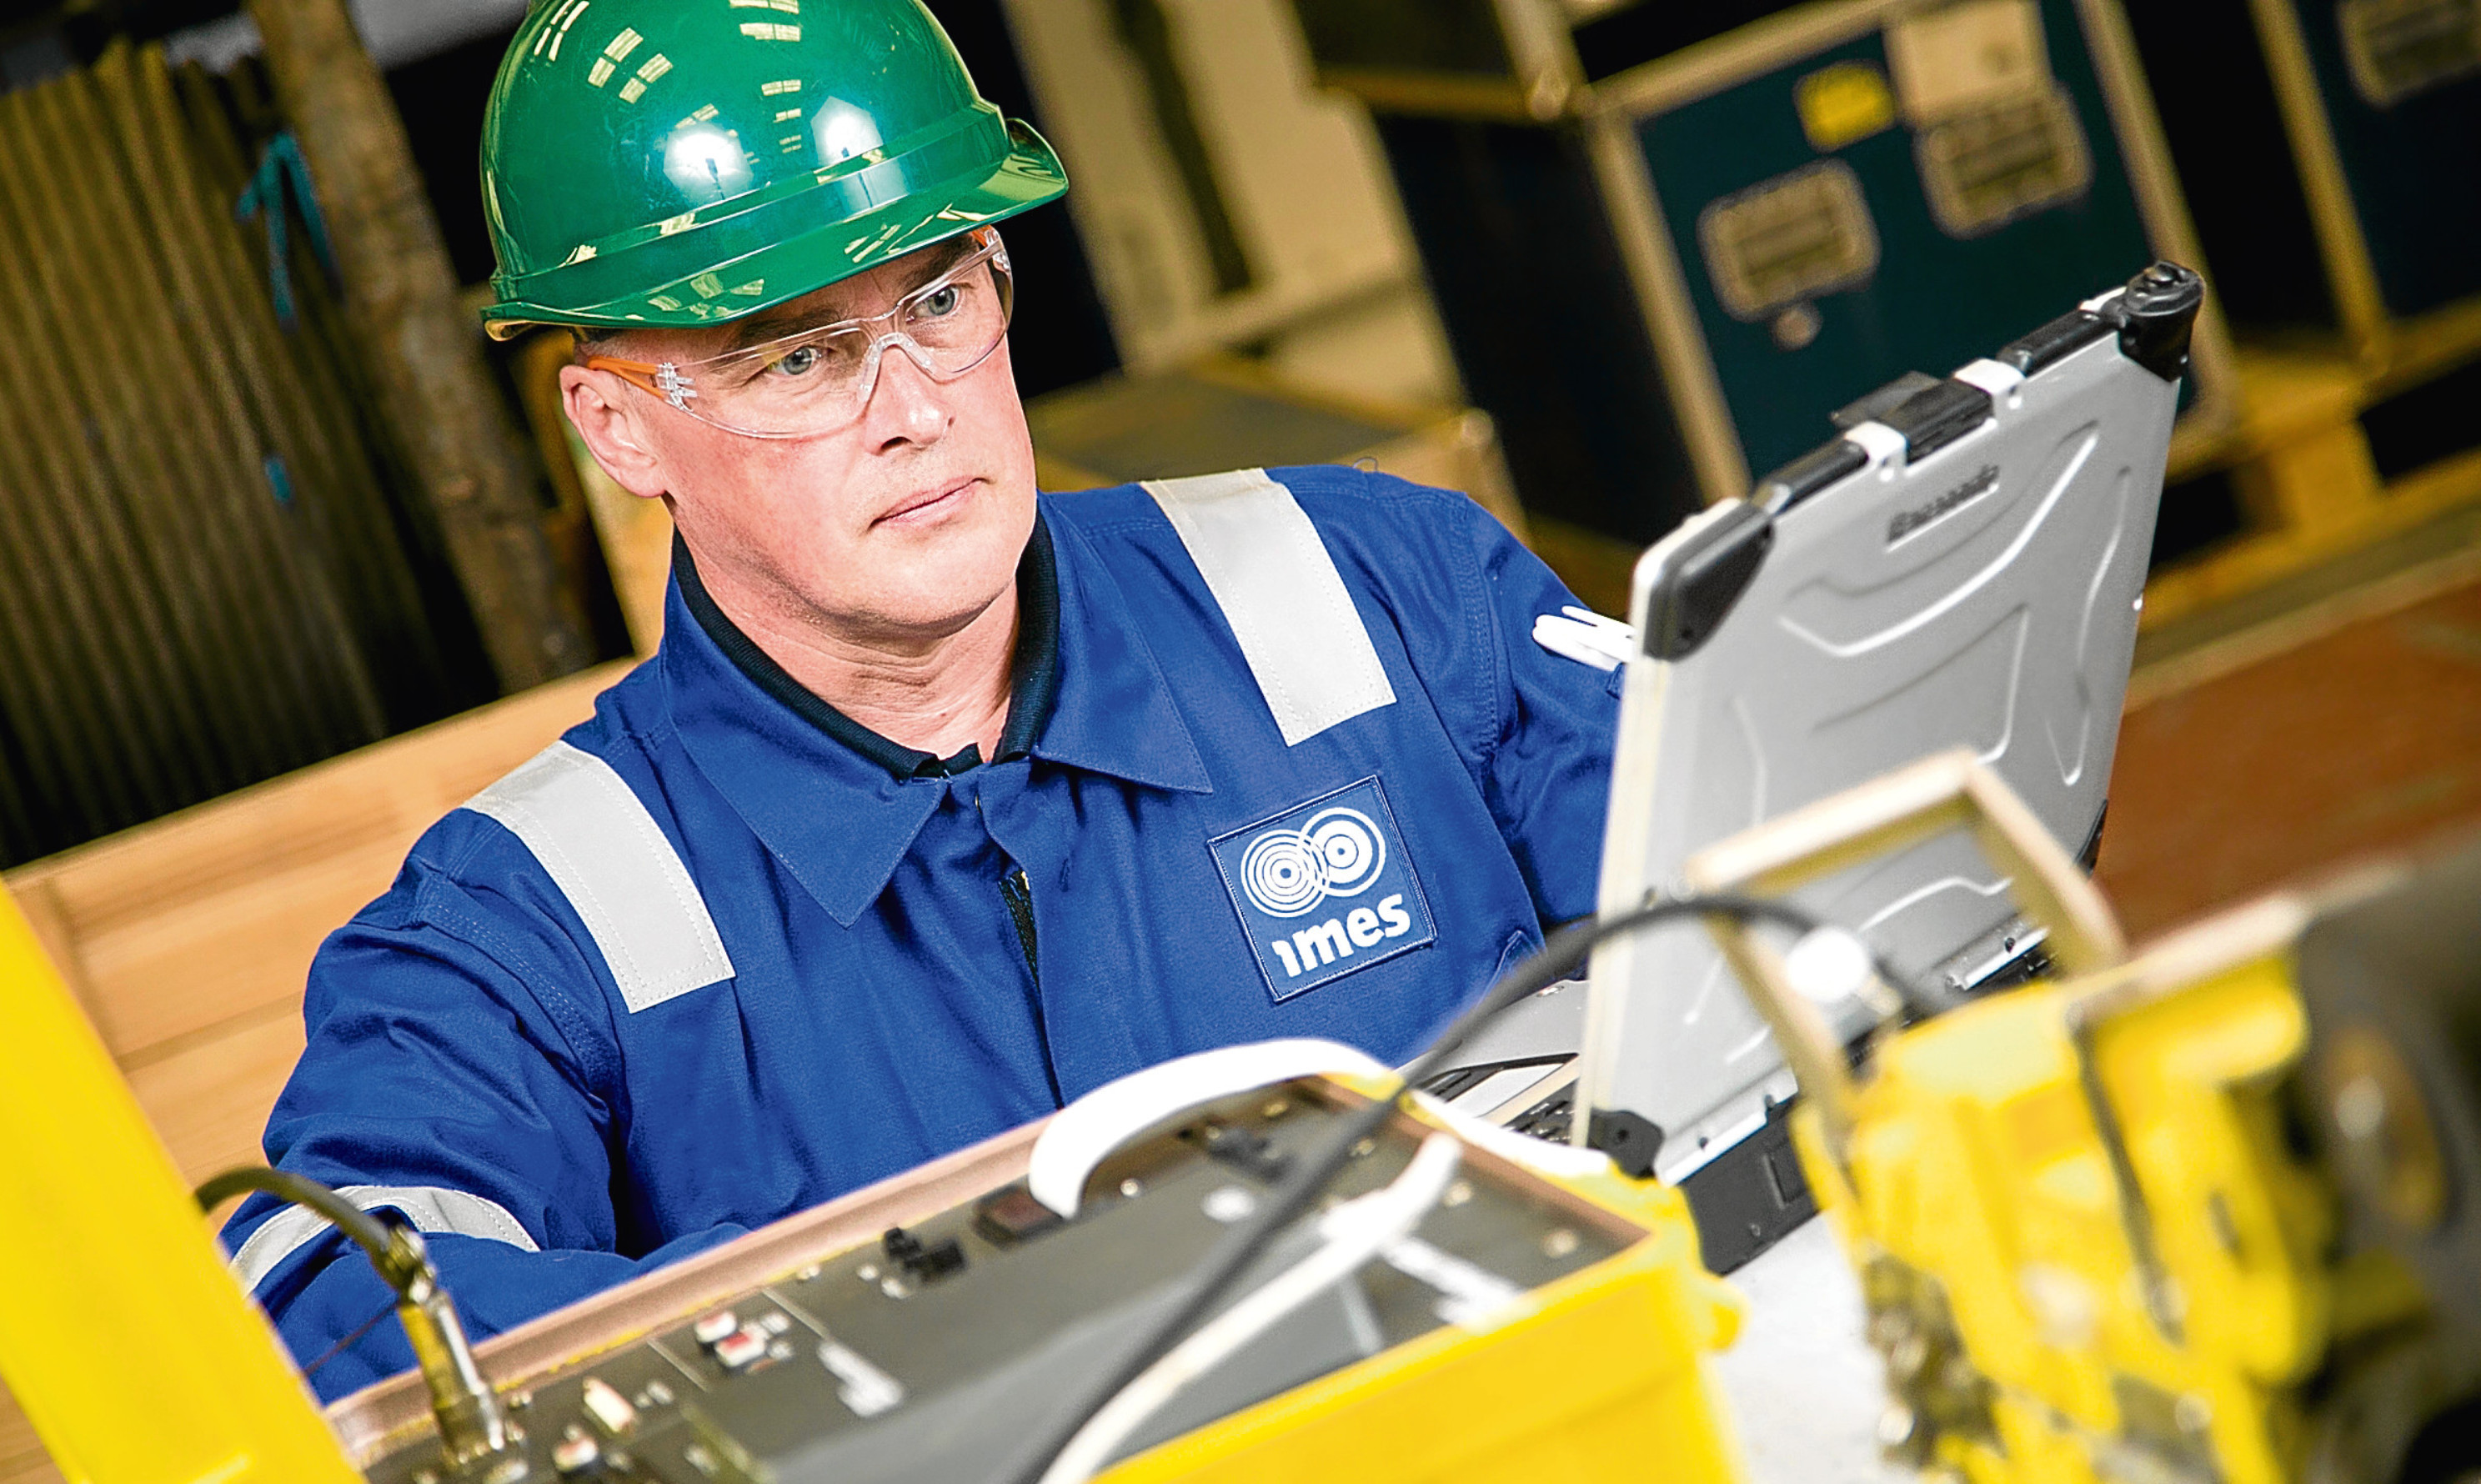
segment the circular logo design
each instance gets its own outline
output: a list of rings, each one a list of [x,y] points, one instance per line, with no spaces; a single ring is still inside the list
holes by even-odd
[[[1243,851],[1240,873],[1242,890],[1253,905],[1270,917],[1289,918],[1308,913],[1327,898],[1358,895],[1377,879],[1386,865],[1386,842],[1375,824],[1360,811],[1337,806],[1315,815],[1298,829],[1273,828],[1254,839]]]

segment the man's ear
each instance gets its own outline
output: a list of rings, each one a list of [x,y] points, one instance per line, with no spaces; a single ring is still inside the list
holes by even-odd
[[[642,498],[657,498],[668,492],[669,481],[659,456],[649,447],[631,403],[633,393],[614,373],[573,365],[561,368],[560,380],[564,411],[600,466],[625,490]]]

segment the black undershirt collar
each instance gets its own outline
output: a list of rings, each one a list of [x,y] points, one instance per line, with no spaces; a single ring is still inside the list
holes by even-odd
[[[898,779],[955,776],[983,762],[976,743],[946,759],[895,742],[851,719],[797,682],[723,613],[704,586],[688,549],[675,533],[672,568],[687,608],[703,631],[744,674],[767,693],[849,748],[883,768]],[[997,761],[1027,757],[1051,715],[1058,692],[1059,601],[1056,560],[1046,524],[1039,511],[1016,574],[1020,625],[1012,670],[1010,704]]]

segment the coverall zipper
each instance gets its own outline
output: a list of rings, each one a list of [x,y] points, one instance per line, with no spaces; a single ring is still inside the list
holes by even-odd
[[[1036,954],[1037,940],[1031,898],[1030,880],[1022,867],[1003,877],[1001,885],[1028,968],[1037,991],[1039,987],[1039,975]]]
[[[1056,1106],[1065,1106],[1056,1068],[1053,1064],[1046,1022],[1041,1002],[1036,936],[1030,879],[1021,865],[1003,875],[1000,885],[1032,981],[1029,1002],[1045,1074]],[[972,797],[978,819],[984,819],[981,797],[978,789]]]
[[[1029,1001],[1045,1074],[1055,1106],[1065,1106],[1053,1059],[1040,993],[1036,934],[1032,911],[1030,878],[1021,867],[1002,877],[1001,889],[1014,925],[1032,983]]]

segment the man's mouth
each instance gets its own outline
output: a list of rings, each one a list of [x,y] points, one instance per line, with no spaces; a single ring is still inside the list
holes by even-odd
[[[877,518],[876,524],[903,523],[910,524],[924,523],[941,518],[958,507],[978,482],[975,478],[968,477],[947,484],[907,497]]]

